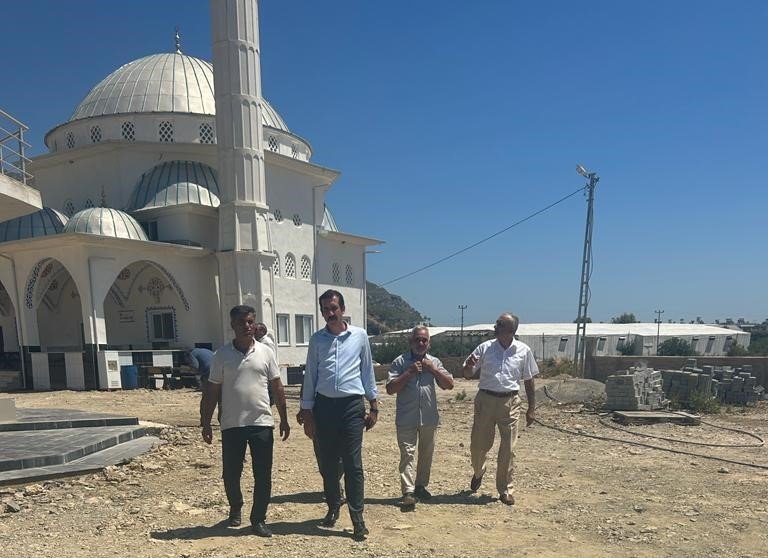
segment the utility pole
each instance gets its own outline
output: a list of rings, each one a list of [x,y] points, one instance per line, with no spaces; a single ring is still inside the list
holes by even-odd
[[[663,314],[665,310],[654,310],[654,312],[657,316],[656,320],[657,324],[656,350],[656,355],[658,355],[660,335],[661,314]]]
[[[464,311],[467,307],[467,305],[458,305],[458,309],[461,311],[460,328],[460,347],[463,352],[463,340],[464,318]]]
[[[599,179],[597,173],[587,171],[580,163],[576,168],[578,174],[588,179],[586,187],[588,203],[582,263],[579,302],[579,307],[577,315],[577,329],[574,353],[574,360],[575,370],[578,377],[584,377],[584,370],[586,345],[585,340],[588,303],[591,296],[589,285],[592,269],[592,239],[594,191]]]

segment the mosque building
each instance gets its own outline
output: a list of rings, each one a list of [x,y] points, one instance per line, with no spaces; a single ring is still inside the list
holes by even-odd
[[[339,172],[313,162],[311,144],[289,128],[279,113],[261,95],[257,13],[228,13],[212,2],[214,64],[183,53],[177,40],[175,52],[151,54],[123,64],[94,86],[75,108],[70,118],[49,131],[44,140],[49,152],[32,159],[30,167],[42,199],[42,209],[0,223],[0,354],[19,355],[19,384],[30,389],[106,389],[119,387],[122,366],[178,366],[180,350],[198,346],[215,349],[230,340],[228,310],[236,304],[251,304],[276,340],[278,362],[283,370],[305,363],[308,337],[323,324],[316,297],[331,287],[345,296],[346,314],[353,325],[366,326],[365,250],[381,241],[340,231],[324,201]]]

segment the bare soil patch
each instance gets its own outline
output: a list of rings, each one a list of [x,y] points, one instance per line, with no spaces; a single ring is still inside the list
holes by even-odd
[[[199,393],[192,390],[154,391],[32,393],[15,395],[17,407],[68,408],[124,414],[174,426],[162,433],[167,443],[128,463],[93,474],[0,489],[0,544],[11,557],[63,556],[202,557],[260,556],[472,557],[483,556],[750,557],[768,556],[768,470],[633,445],[641,442],[681,451],[768,466],[767,448],[729,448],[701,447],[636,437],[602,426],[598,416],[573,405],[544,404],[537,410],[541,422],[574,432],[625,439],[624,443],[588,438],[536,425],[522,429],[516,452],[516,505],[508,508],[497,501],[494,489],[495,460],[491,462],[480,492],[470,495],[469,439],[476,382],[457,380],[455,391],[439,394],[443,426],[439,431],[431,484],[432,502],[418,504],[414,513],[402,513],[399,508],[398,454],[394,428],[394,397],[382,395],[379,424],[365,436],[366,520],[372,534],[365,543],[353,542],[346,507],[336,530],[322,530],[316,526],[325,513],[312,445],[295,424],[288,442],[276,442],[272,500],[268,520],[276,536],[266,540],[251,535],[247,525],[237,530],[221,526],[228,509],[221,482],[219,432],[212,447],[203,444],[197,424]],[[687,427],[663,424],[630,428],[634,431],[679,439],[726,444],[755,442],[744,435],[707,426]],[[768,438],[768,405],[762,403],[756,408],[706,417],[712,424],[744,429]],[[298,388],[289,387],[289,416],[296,416]],[[244,473],[243,486],[246,495],[252,490],[249,475]],[[467,399],[455,400],[464,389]]]

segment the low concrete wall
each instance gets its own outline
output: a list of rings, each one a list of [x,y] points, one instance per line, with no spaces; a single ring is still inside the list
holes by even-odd
[[[756,378],[758,383],[768,389],[768,357],[701,357],[643,356],[607,356],[603,357],[587,356],[584,377],[604,382],[608,376],[627,369],[631,366],[642,365],[659,370],[667,369],[672,370],[681,370],[688,358],[695,358],[699,368],[704,365],[739,367],[745,365],[752,365],[752,375]]]

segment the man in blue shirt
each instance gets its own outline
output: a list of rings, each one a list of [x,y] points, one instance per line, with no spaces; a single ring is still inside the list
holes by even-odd
[[[305,434],[318,442],[325,497],[329,509],[321,525],[332,528],[338,519],[341,494],[337,474],[338,458],[342,458],[348,506],[356,540],[364,540],[368,533],[363,517],[364,483],[361,447],[364,430],[375,426],[378,415],[377,391],[368,336],[364,329],[347,324],[343,319],[345,308],[343,294],[334,290],[328,290],[319,297],[319,304],[327,326],[310,337],[303,387],[301,406]],[[370,402],[370,410],[366,415],[363,397]]]
[[[207,385],[214,353],[210,350],[205,348],[196,347],[187,352],[184,359],[184,363],[195,370],[203,396]],[[202,426],[203,408],[203,398],[201,397],[199,409],[200,410],[201,424]]]

